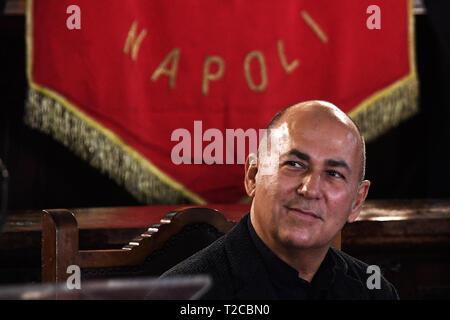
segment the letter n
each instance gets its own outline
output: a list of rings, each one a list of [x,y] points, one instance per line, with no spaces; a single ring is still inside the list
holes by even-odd
[[[137,37],[137,29],[138,25],[137,21],[134,21],[128,33],[128,34],[123,51],[125,55],[127,55],[131,48],[131,57],[133,61],[137,61],[138,52],[142,42],[145,37],[147,33],[147,29],[143,29]]]
[[[69,7],[68,5],[66,12],[68,14],[72,14],[67,18],[66,22],[66,25],[69,30],[77,29],[81,29],[81,11],[79,6],[75,5],[70,5]]]
[[[66,285],[69,290],[77,289],[81,289],[81,276],[80,267],[76,265],[70,265],[67,269],[67,273],[72,275],[68,277],[67,282],[66,280]]]

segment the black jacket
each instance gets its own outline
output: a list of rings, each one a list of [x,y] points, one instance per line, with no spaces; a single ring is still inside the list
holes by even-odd
[[[211,276],[213,281],[212,288],[201,298],[206,300],[213,299],[218,299],[266,300],[277,299],[272,284],[262,258],[252,240],[247,225],[248,215],[247,213],[233,229],[210,245],[167,271],[160,277],[167,277],[179,275],[190,275],[207,274]],[[330,248],[332,256],[335,262],[335,279],[327,294],[326,299],[399,299],[396,290],[385,278],[381,276],[381,289],[368,289],[366,284],[367,278],[371,275],[366,273],[368,265],[360,260],[356,259],[341,251]]]

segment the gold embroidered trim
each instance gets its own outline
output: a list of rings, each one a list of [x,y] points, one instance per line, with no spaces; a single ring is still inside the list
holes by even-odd
[[[30,88],[28,94],[28,99],[25,114],[25,121],[28,126],[46,133],[67,147],[91,165],[106,174],[129,192],[140,202],[150,204],[186,204],[194,202],[199,202],[185,196],[182,191],[176,189],[161,180],[138,161],[120,145],[76,116],[61,104],[55,100]]]
[[[32,127],[56,136],[60,141],[74,150],[78,150],[78,154],[86,160],[97,166],[102,172],[106,172],[140,201],[149,204],[183,204],[189,202],[197,204],[206,204],[205,200],[163,172],[114,133],[83,112],[64,97],[50,89],[35,83],[32,75],[33,65],[33,12],[34,0],[27,0],[26,5],[27,75],[29,87],[29,97],[26,106],[25,122]],[[120,166],[104,157],[109,152],[115,152],[115,159],[124,161]],[[72,122],[74,130],[78,130],[73,134],[69,134]],[[89,138],[97,138],[97,142],[90,142]],[[89,150],[90,153],[82,152],[83,148]],[[96,151],[95,147],[101,148]]]
[[[359,104],[349,115],[360,127],[366,142],[370,142],[398,124],[405,119],[417,113],[418,109],[418,100],[419,84],[416,70],[415,47],[415,26],[413,10],[414,4],[413,0],[407,0],[408,10],[408,51],[409,66],[410,70],[408,75],[387,87],[376,92]]]
[[[416,78],[411,77],[410,79],[390,88],[389,93],[385,93],[358,110],[349,115],[359,126],[366,142],[370,142],[397,125],[402,121],[418,112],[418,82]]]

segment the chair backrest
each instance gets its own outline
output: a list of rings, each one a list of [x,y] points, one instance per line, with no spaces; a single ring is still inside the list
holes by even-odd
[[[67,272],[69,266],[76,265],[81,269],[83,279],[94,279],[106,277],[123,277],[132,275],[157,276],[209,244],[230,230],[235,223],[227,220],[219,211],[207,208],[187,208],[173,211],[164,216],[160,222],[149,227],[147,231],[131,241],[121,249],[95,250],[79,250],[79,233],[77,221],[73,213],[68,210],[44,210],[42,217],[42,282],[60,283],[66,281],[71,274]]]
[[[173,266],[210,244],[228,231],[235,225],[235,221],[229,221],[216,209],[191,207],[178,209],[167,214],[157,223],[150,226],[147,231],[132,240],[121,249],[93,250],[79,250],[79,232],[77,220],[73,213],[67,209],[43,210],[42,219],[42,251],[41,255],[42,275],[42,282],[63,283],[72,275],[68,271],[69,266],[76,265],[81,269],[82,280],[137,276],[158,276]],[[341,249],[341,236],[340,232],[334,240],[333,245],[336,249]]]

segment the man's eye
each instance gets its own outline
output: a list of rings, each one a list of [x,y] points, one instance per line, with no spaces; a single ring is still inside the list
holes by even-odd
[[[329,170],[328,172],[327,170],[328,175],[336,178],[340,178],[345,179],[345,177],[341,174],[338,172],[333,170]]]
[[[285,164],[287,164],[289,166],[297,168],[303,168],[304,166],[301,162],[295,161],[286,161]]]

